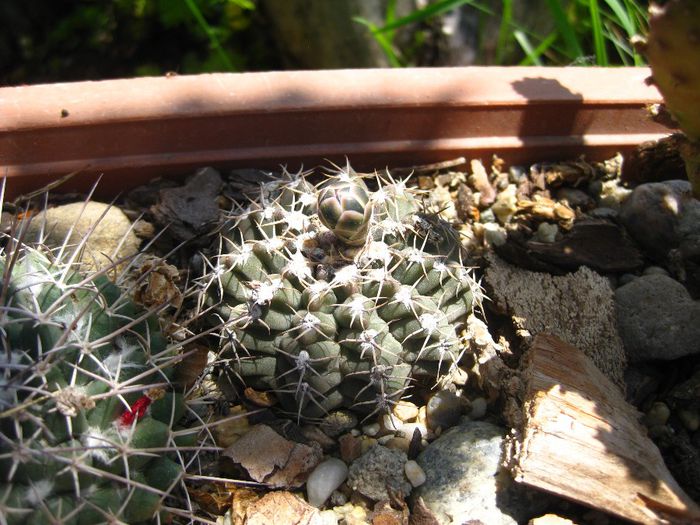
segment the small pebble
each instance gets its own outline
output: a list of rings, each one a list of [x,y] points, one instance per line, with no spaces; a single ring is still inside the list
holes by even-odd
[[[555,242],[557,234],[560,230],[556,224],[551,224],[546,222],[542,222],[538,227],[535,235],[535,239],[540,242],[547,243],[551,243]]]
[[[333,507],[345,505],[348,501],[348,496],[340,490],[335,490],[331,495],[328,501],[328,505]]]
[[[489,208],[482,211],[481,210],[479,221],[484,224],[496,222],[496,217],[492,210]]]
[[[427,410],[426,406],[422,406],[420,407],[419,408],[419,412],[417,417],[416,422],[421,424],[427,427]]]
[[[341,436],[338,439],[339,448],[341,457],[345,462],[350,463],[360,456],[363,452],[362,445],[362,440],[350,433],[348,433]]]
[[[381,428],[381,427],[379,423],[372,423],[362,427],[362,432],[366,435],[372,437],[376,436],[379,432]]]
[[[323,432],[318,427],[311,425],[306,425],[301,428],[301,432],[306,439],[317,442],[324,450],[328,450],[336,445],[336,441]]]
[[[491,208],[501,224],[505,224],[508,223],[513,215],[517,210],[517,198],[516,194],[517,188],[514,184],[510,184],[504,191],[500,192]]]
[[[486,399],[482,397],[477,397],[471,401],[471,410],[469,413],[469,417],[474,420],[481,419],[486,415],[487,411],[488,404]]]
[[[665,403],[656,401],[651,406],[644,416],[644,422],[647,427],[662,426],[666,424],[670,416],[670,409]]]
[[[361,449],[361,454],[363,454],[373,447],[377,445],[378,444],[378,440],[374,438],[366,436],[362,436],[361,441],[360,439]]]
[[[585,192],[576,188],[562,187],[555,193],[555,198],[558,200],[565,200],[572,209],[581,208],[579,209],[586,210],[592,208],[595,204],[593,199]]]
[[[345,505],[334,507],[333,510],[339,520],[343,520],[346,525],[363,525],[367,524],[367,511],[361,506],[350,503],[346,503]]]
[[[392,434],[388,434],[378,438],[377,441],[380,445],[386,445],[386,444],[389,440],[393,439],[394,435]]]
[[[341,484],[347,479],[348,473],[348,467],[344,462],[336,458],[329,458],[318,465],[309,476],[306,486],[307,496],[308,502],[315,507],[320,507]]]
[[[392,414],[386,414],[382,416],[381,422],[384,429],[392,433],[400,429],[403,423],[400,419]]]
[[[401,426],[400,433],[406,437],[411,438],[413,435],[416,429],[419,431],[420,435],[424,438],[428,436],[429,431],[425,424],[415,422],[417,423],[405,423]]]
[[[338,525],[338,517],[333,510],[329,510],[321,511],[318,515],[319,519],[318,521],[318,525]]]
[[[660,439],[669,436],[671,432],[670,429],[667,425],[653,425],[648,427],[647,431],[650,438],[655,439]]]
[[[505,230],[500,226],[496,223],[484,223],[483,226],[483,236],[485,241],[490,245],[497,246],[501,246],[506,243],[507,239],[507,234]]]
[[[405,474],[407,478],[413,487],[417,487],[425,483],[426,479],[426,474],[417,462],[413,460],[408,460],[405,464],[404,468]]]
[[[524,168],[521,166],[510,166],[508,174],[509,182],[516,184],[520,182],[523,177],[527,177]]]
[[[389,436],[392,438],[386,441],[385,446],[388,448],[402,451],[408,454],[409,449],[411,444],[410,440],[404,437],[399,437]]]
[[[700,428],[700,412],[696,409],[679,409],[676,414],[686,429],[691,432],[694,432]]]
[[[643,275],[662,275],[669,276],[669,274],[667,270],[662,267],[658,266],[649,266],[642,271]]]
[[[638,278],[635,274],[625,273],[619,277],[618,282],[618,286],[620,287],[625,285],[628,284]]]
[[[426,406],[428,428],[435,430],[439,427],[445,429],[455,425],[461,416],[462,402],[459,396],[447,390],[443,390],[432,396]]]
[[[397,418],[403,422],[408,422],[414,420],[418,415],[418,408],[415,404],[408,401],[403,400],[399,400],[394,407],[392,412]]]

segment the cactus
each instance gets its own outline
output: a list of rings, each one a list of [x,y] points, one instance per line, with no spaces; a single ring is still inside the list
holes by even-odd
[[[275,392],[284,411],[300,419],[318,417],[337,407],[346,407],[368,415],[386,411],[409,389],[411,377],[424,376],[435,378],[451,370],[458,363],[464,345],[457,333],[461,323],[482,298],[481,290],[462,261],[458,236],[450,226],[424,210],[417,191],[388,175],[378,178],[378,188],[373,193],[348,164],[315,188],[303,173],[262,187],[260,198],[246,209],[235,212],[224,227],[217,254],[209,261],[201,281],[212,316],[221,326],[222,387],[241,384]]]
[[[696,198],[700,198],[700,68],[700,4],[695,0],[670,0],[663,5],[652,4],[649,9],[649,30],[647,38],[636,38],[634,44],[646,56],[652,71],[652,80],[664,97],[665,105],[688,139],[682,146],[680,152],[686,164],[686,170]]]
[[[0,302],[0,515],[3,523],[150,523],[164,507],[166,499],[183,477],[182,457],[168,452],[175,448],[174,427],[185,411],[183,395],[174,391],[170,380],[172,365],[179,358],[163,336],[154,313],[138,307],[121,288],[107,278],[105,270],[86,275],[74,271],[73,266],[54,259],[48,248],[26,246],[11,236],[6,236],[0,266],[3,284]]]

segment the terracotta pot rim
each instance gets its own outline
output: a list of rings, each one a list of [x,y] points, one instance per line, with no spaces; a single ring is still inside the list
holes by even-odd
[[[645,117],[643,106],[660,101],[658,91],[644,82],[650,71],[646,68],[467,67],[269,72],[140,78],[0,88],[0,165],[9,179],[8,190],[11,195],[79,169],[78,187],[103,172],[107,192],[125,188],[154,175],[183,174],[195,167],[212,164],[224,168],[242,166],[314,165],[347,156],[363,167],[412,165],[462,156],[469,158],[498,154],[513,162],[528,162],[550,155],[601,158],[668,133]]]

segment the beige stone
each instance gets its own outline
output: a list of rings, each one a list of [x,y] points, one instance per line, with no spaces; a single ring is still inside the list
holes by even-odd
[[[84,202],[83,201],[50,208],[32,217],[26,238],[28,242],[39,241],[58,253],[65,244],[62,260],[68,260],[77,248],[81,250],[78,261],[82,263],[82,268],[87,271],[92,271],[110,267],[115,261],[134,256],[138,251],[141,242],[132,229],[130,220],[118,207],[96,201]],[[117,270],[126,266],[122,263]]]

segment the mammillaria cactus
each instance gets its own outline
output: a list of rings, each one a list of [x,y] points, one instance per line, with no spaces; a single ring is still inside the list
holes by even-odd
[[[226,364],[222,380],[275,392],[284,410],[298,417],[317,417],[341,406],[369,414],[387,410],[407,391],[412,377],[427,375],[434,380],[457,365],[463,346],[457,329],[481,297],[480,288],[463,264],[457,235],[450,227],[423,209],[417,191],[387,176],[378,178],[378,188],[373,193],[348,164],[315,188],[303,174],[263,186],[259,200],[233,216],[223,230],[220,250],[202,279],[212,308],[221,327],[221,354]]]
[[[649,9],[649,32],[646,38],[636,38],[634,44],[646,57],[652,70],[652,80],[663,96],[666,107],[688,139],[681,147],[681,153],[686,165],[686,170],[696,198],[700,198],[700,67],[700,3],[695,0],[670,0],[663,5],[652,3]]]
[[[151,522],[165,505],[165,499],[183,477],[182,458],[170,453],[175,444],[173,428],[184,412],[183,395],[174,391],[170,382],[171,366],[177,357],[161,333],[154,314],[137,306],[122,289],[105,277],[105,271],[84,275],[53,258],[49,249],[24,246],[8,236],[0,262],[3,284],[0,302],[0,515],[4,524],[65,523],[74,524]]]

